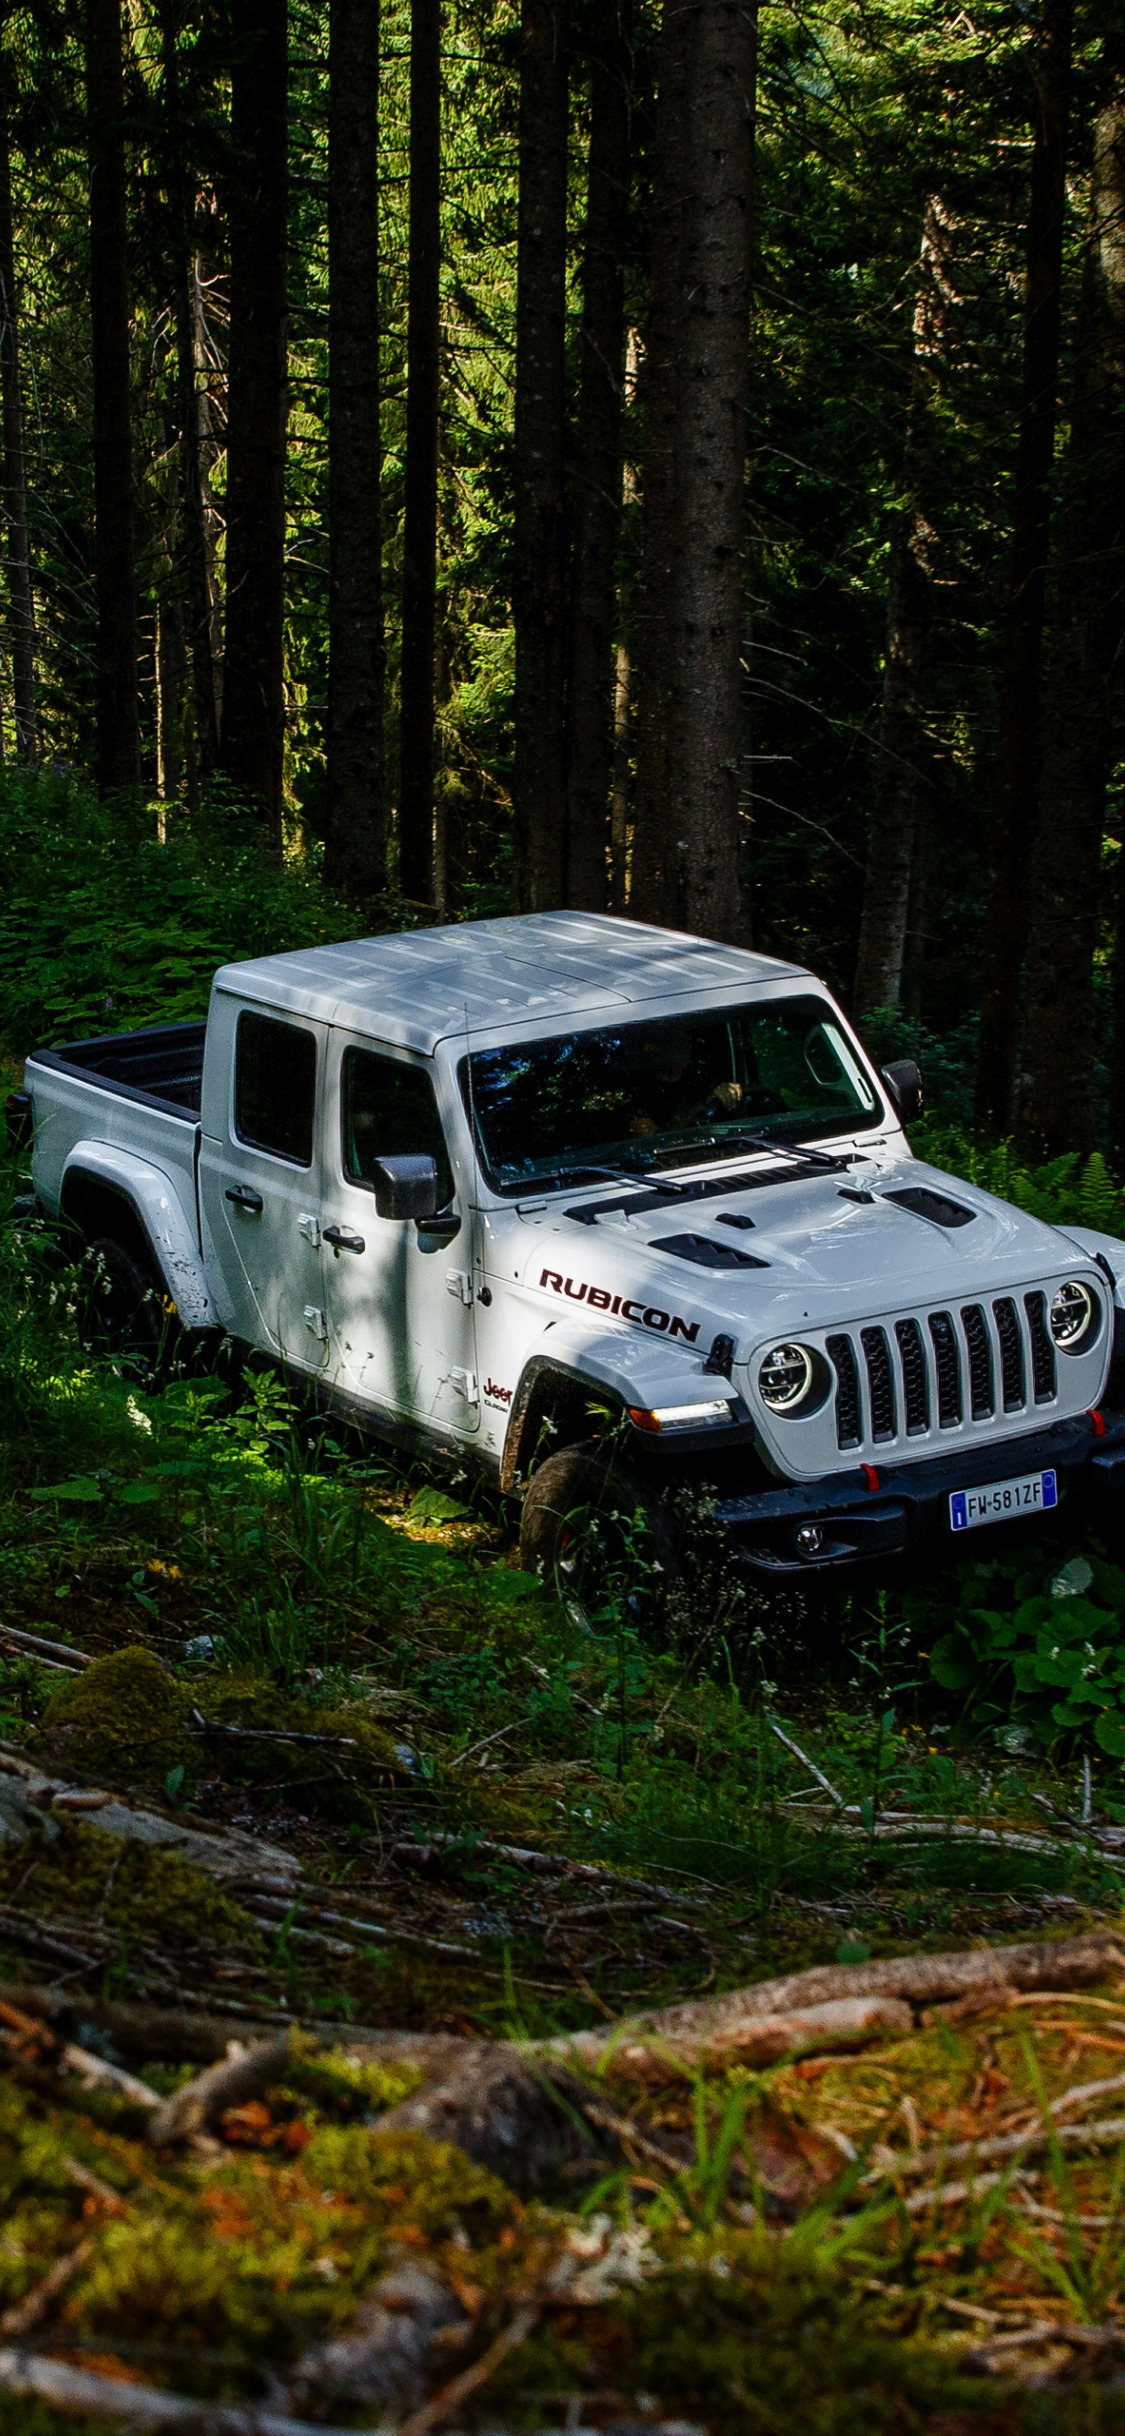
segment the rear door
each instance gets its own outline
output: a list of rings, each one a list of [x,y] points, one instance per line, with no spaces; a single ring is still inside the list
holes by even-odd
[[[329,1359],[320,1240],[318,1118],[324,1095],[325,1027],[243,1006],[234,1021],[231,1083],[224,1107],[208,1106],[208,1123],[220,1129],[203,1133],[200,1156],[200,1197],[205,1228],[221,1285],[220,1310],[225,1323],[237,1337],[265,1348],[302,1370],[323,1372]]]
[[[456,1186],[428,1062],[335,1029],[329,1036],[322,1219],[329,1235],[321,1255],[330,1338],[329,1375],[341,1390],[397,1417],[434,1430],[471,1436],[480,1426],[473,1301],[472,1210]],[[371,1163],[379,1156],[426,1153],[437,1161],[439,1206],[460,1220],[457,1234],[445,1242],[426,1236],[415,1222],[380,1218],[375,1205]]]

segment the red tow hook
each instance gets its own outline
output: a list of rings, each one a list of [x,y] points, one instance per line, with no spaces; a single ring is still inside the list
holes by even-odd
[[[860,1468],[868,1491],[877,1492],[881,1486],[879,1474],[875,1466],[864,1462]]]
[[[1091,1422],[1095,1438],[1104,1438],[1106,1434],[1106,1424],[1104,1416],[1099,1408],[1093,1408],[1088,1411],[1087,1416]]]

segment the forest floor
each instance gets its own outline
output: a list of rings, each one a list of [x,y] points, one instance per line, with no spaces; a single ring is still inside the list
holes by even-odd
[[[30,2436],[162,2408],[195,2427],[646,2431],[1089,2429],[1125,2425],[1125,1993],[1116,1761],[1051,1758],[966,1729],[924,1662],[908,1602],[878,1585],[813,1603],[696,1592],[683,1610],[647,1602],[643,1552],[549,1586],[516,1571],[509,1516],[492,1501],[320,1437],[270,1376],[151,1384],[85,1360],[72,1337],[70,1281],[43,1238],[8,1231],[4,1250],[0,1618],[0,2430]],[[524,2055],[649,2009],[827,1965],[831,1995],[865,1994],[882,1960],[1055,1940],[1059,1985],[1001,1961],[996,1984],[931,2003],[924,1977],[880,2018],[797,2031],[775,2061],[755,2042],[721,2053],[675,2038],[623,2088],[610,2045],[576,2103],[601,2130],[592,2147],[533,2177],[518,2153],[502,2173],[389,2118],[442,2060],[497,2042]],[[237,2040],[249,2047],[299,2024],[272,2077],[222,2106],[189,2139],[153,2144],[151,2110]],[[1104,1942],[1076,1983],[1068,1958],[1091,1930]],[[1064,1539],[1039,1553],[1047,1570],[1077,1561]]]

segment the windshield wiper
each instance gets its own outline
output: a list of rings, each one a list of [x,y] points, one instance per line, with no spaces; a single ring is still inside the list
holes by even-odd
[[[837,1172],[851,1162],[846,1158],[790,1143],[768,1135],[740,1132],[725,1138],[728,1143],[737,1143],[745,1147],[786,1157],[801,1165],[809,1165],[827,1172]]]

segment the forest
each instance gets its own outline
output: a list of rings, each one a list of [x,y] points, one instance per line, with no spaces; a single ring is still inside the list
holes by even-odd
[[[617,0],[335,0],[325,13],[274,0],[34,0],[4,15],[0,207],[5,555],[2,691],[4,753],[20,769],[82,774],[163,842],[232,814],[264,858],[324,878],[353,929],[564,904],[628,912],[811,962],[889,1040],[934,1042],[956,1115],[1050,1153],[1121,1150],[1125,1132],[1125,950],[1119,953],[1125,286],[1125,61],[1110,0],[794,7]]]

